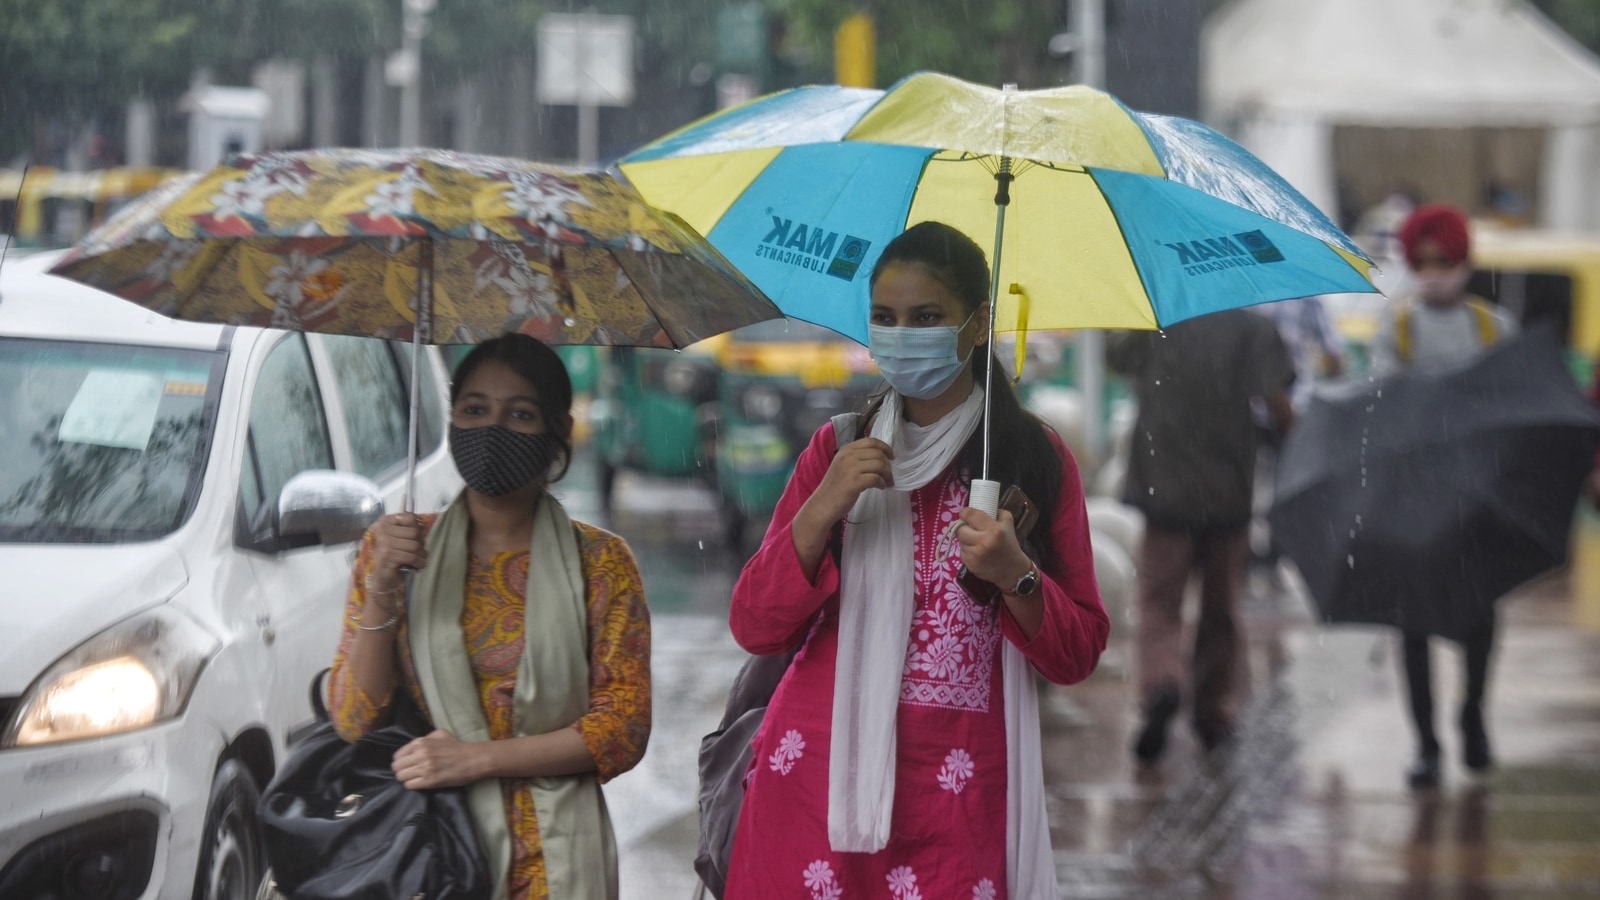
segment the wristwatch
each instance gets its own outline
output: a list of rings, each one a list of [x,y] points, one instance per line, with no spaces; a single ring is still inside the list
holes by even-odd
[[[1027,597],[1036,591],[1040,582],[1040,577],[1036,565],[1030,565],[1030,569],[1018,579],[1009,593],[1019,597]]]

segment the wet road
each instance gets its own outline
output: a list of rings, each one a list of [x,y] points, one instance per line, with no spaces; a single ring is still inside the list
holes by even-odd
[[[1067,897],[1372,898],[1600,898],[1600,561],[1600,523],[1586,520],[1582,534],[1593,546],[1570,571],[1506,600],[1488,716],[1499,768],[1487,778],[1473,779],[1460,766],[1452,711],[1460,688],[1459,657],[1443,645],[1434,650],[1441,734],[1447,758],[1444,788],[1423,794],[1408,791],[1401,775],[1412,751],[1393,639],[1381,629],[1316,627],[1291,579],[1280,589],[1257,579],[1245,604],[1250,650],[1250,702],[1233,750],[1206,758],[1177,722],[1166,757],[1154,770],[1136,770],[1127,749],[1137,722],[1130,672],[1130,623],[1115,622],[1112,646],[1096,674],[1081,686],[1048,689],[1042,707],[1047,790],[1062,892]],[[739,560],[719,547],[719,519],[709,494],[691,485],[622,476],[613,527],[633,545],[649,592],[654,624],[655,729],[644,763],[606,788],[621,844],[624,900],[694,897],[696,882],[690,865],[696,838],[696,752],[701,737],[717,725],[726,690],[743,657],[726,632],[726,603]],[[576,468],[561,489],[575,516],[599,522],[590,473]]]

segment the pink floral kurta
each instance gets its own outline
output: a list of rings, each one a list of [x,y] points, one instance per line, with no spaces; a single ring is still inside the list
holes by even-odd
[[[735,639],[752,653],[770,654],[803,645],[772,700],[754,744],[755,754],[737,830],[726,896],[730,900],[757,898],[928,900],[989,900],[1006,896],[1006,752],[1001,640],[1017,644],[1040,674],[1060,684],[1087,678],[1105,646],[1110,626],[1095,584],[1082,491],[1075,463],[1057,441],[1063,461],[1063,483],[1053,522],[1043,522],[1062,562],[1043,576],[1044,625],[1030,642],[1005,610],[996,618],[974,604],[955,581],[959,559],[939,557],[940,538],[966,504],[967,492],[953,468],[912,494],[916,582],[914,618],[907,643],[897,723],[897,768],[890,844],[875,854],[833,852],[827,838],[827,797],[833,689],[838,641],[839,573],[831,555],[826,553],[813,584],[800,571],[789,528],[796,512],[820,482],[836,450],[833,430],[825,426],[801,456],[762,548],[747,564],[732,597],[731,624]]]

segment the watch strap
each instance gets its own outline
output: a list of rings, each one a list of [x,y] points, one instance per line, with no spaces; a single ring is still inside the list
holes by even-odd
[[[1015,596],[1023,597],[1032,595],[1038,588],[1040,580],[1040,574],[1036,563],[1031,563],[1028,571],[1018,578],[1014,585],[1005,592]]]

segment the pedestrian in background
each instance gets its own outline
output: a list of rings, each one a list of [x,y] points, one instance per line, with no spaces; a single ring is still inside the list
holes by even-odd
[[[1515,333],[1517,324],[1496,306],[1465,291],[1472,272],[1468,219],[1460,209],[1442,203],[1419,206],[1402,225],[1399,236],[1412,277],[1412,289],[1397,298],[1382,318],[1374,348],[1374,374],[1380,376],[1415,370],[1440,370],[1465,364],[1489,346]],[[1496,625],[1493,604],[1485,606],[1482,622],[1471,623],[1461,643],[1465,665],[1465,691],[1458,718],[1462,741],[1462,760],[1469,770],[1484,771],[1493,765],[1483,709]],[[1406,772],[1408,783],[1415,788],[1435,787],[1441,778],[1440,747],[1435,730],[1428,634],[1404,633],[1402,658],[1410,709],[1418,741],[1417,756]]]
[[[458,364],[451,386],[450,450],[466,487],[444,513],[386,515],[369,530],[357,553],[341,639],[329,680],[330,714],[341,736],[352,742],[380,723],[403,690],[437,729],[395,752],[395,775],[412,790],[471,785],[474,822],[496,883],[495,898],[617,898],[617,859],[614,835],[599,784],[636,766],[645,751],[651,725],[648,611],[632,553],[622,538],[570,518],[546,488],[564,472],[572,451],[571,382],[557,353],[533,338],[513,333],[478,345]],[[416,569],[407,596],[406,568]]]
[[[818,431],[800,457],[760,550],[748,561],[734,590],[730,620],[735,639],[751,653],[772,654],[800,648],[765,710],[734,841],[725,898],[876,896],[952,900],[1055,897],[1055,871],[1044,804],[1035,671],[1056,683],[1078,682],[1093,672],[1111,627],[1096,590],[1084,498],[1075,461],[1059,439],[1021,407],[1002,373],[991,381],[992,478],[1022,488],[1040,509],[1030,558],[1004,509],[997,519],[968,506],[969,481],[981,473],[985,374],[997,363],[987,345],[989,272],[982,248],[950,226],[929,222],[914,226],[887,244],[871,275],[870,348],[889,386],[863,413],[858,438],[839,448],[831,425]],[[961,566],[1001,590],[986,606],[957,582]]]
[[[1344,346],[1321,297],[1307,297],[1257,305],[1248,308],[1272,321],[1289,351],[1296,376],[1290,395],[1291,406],[1297,416],[1303,413],[1318,383],[1342,377],[1345,372]],[[1265,517],[1272,503],[1272,485],[1285,433],[1278,428],[1271,413],[1259,397],[1251,402],[1260,442],[1257,461],[1254,525],[1264,535],[1252,549],[1252,559],[1272,589],[1282,589],[1279,566],[1281,555]]]
[[[1290,393],[1291,404],[1297,413],[1303,411],[1318,383],[1345,375],[1344,344],[1321,297],[1306,297],[1256,305],[1247,309],[1266,318],[1273,323],[1289,351],[1295,375],[1295,381]],[[1257,417],[1264,424],[1270,424],[1270,416]]]
[[[1286,431],[1294,419],[1289,394],[1295,375],[1289,351],[1270,320],[1243,310],[1227,310],[1182,322],[1161,332],[1125,332],[1111,336],[1106,357],[1113,369],[1131,378],[1138,405],[1123,500],[1144,512],[1146,526],[1138,563],[1138,652],[1143,721],[1132,751],[1140,762],[1153,763],[1165,751],[1169,722],[1182,706],[1187,680],[1192,729],[1209,752],[1232,738],[1235,721],[1235,694],[1242,675],[1243,644],[1238,596],[1245,570],[1258,436],[1252,417],[1252,399],[1261,399],[1276,429]],[[1186,680],[1182,644],[1184,591],[1193,573],[1200,575],[1200,608]]]

